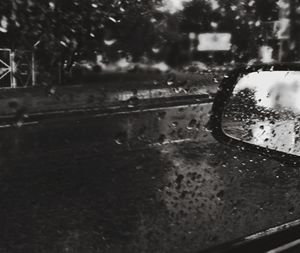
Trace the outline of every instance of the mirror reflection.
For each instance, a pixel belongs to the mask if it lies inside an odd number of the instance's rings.
[[[300,72],[292,71],[261,71],[248,74],[240,78],[224,111],[222,122],[222,127],[225,134],[233,138],[259,146],[300,156],[300,76]]]

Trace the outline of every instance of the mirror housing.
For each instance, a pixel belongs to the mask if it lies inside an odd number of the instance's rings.
[[[249,141],[243,140],[243,138],[238,138],[230,134],[226,129],[224,131],[224,117],[225,113],[228,113],[228,107],[231,102],[233,97],[237,92],[236,87],[243,78],[255,73],[262,73],[264,72],[273,73],[285,71],[286,73],[295,72],[299,72],[299,85],[300,83],[300,64],[262,64],[264,65],[244,66],[235,69],[224,78],[215,97],[214,103],[213,103],[211,116],[209,124],[209,127],[215,139],[222,143],[240,148],[242,150],[247,150],[273,158],[281,162],[296,166],[300,164],[300,155],[288,151],[283,149],[279,149],[265,145]],[[262,112],[258,110],[258,116],[263,116]],[[246,123],[242,121],[243,123],[239,125],[246,124]],[[268,84],[262,84],[265,86]]]

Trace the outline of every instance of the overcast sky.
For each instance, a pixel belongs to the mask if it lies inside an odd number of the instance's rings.
[[[184,7],[184,3],[192,1],[190,0],[163,0],[163,7],[158,8],[163,11],[167,11],[171,13],[174,13],[183,9]]]
[[[159,8],[162,11],[173,13],[180,11],[184,9],[184,4],[188,2],[190,2],[193,0],[163,0],[163,6]],[[210,2],[212,9],[217,9],[219,6],[219,0],[207,0],[207,2]]]

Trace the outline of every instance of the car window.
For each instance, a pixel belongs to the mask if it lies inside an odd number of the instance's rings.
[[[221,80],[228,77],[230,71],[242,65],[250,66],[261,63],[268,64],[299,61],[300,55],[299,24],[300,2],[287,0],[44,0],[13,0],[0,2],[0,217],[0,252],[189,252],[200,251],[268,229],[299,218],[299,170],[259,154],[218,143],[211,134],[209,123],[211,108]],[[238,102],[238,106],[252,99],[249,88]]]

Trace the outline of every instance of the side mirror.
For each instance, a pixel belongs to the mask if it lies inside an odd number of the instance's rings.
[[[264,154],[288,163],[296,165],[300,163],[300,65],[296,64],[280,64],[276,65],[264,65],[240,68],[233,71],[228,77],[224,79],[214,101],[210,124],[213,136],[221,142]]]

